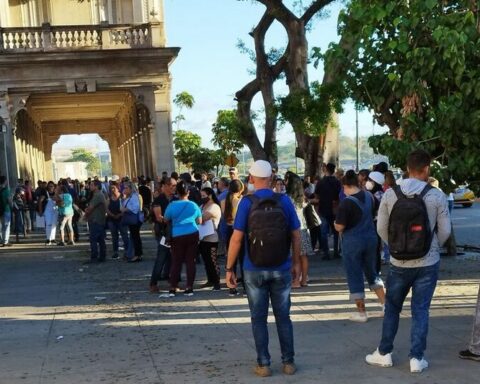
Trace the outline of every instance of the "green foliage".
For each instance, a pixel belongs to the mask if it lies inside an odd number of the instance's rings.
[[[174,136],[175,158],[179,161],[195,171],[210,171],[220,165],[223,165],[227,155],[223,149],[217,149],[213,150],[208,148],[201,147],[201,137],[194,133],[182,130],[178,130],[174,132]]]
[[[173,124],[175,124],[176,128],[179,129],[180,125],[181,122],[185,120],[185,116],[182,113],[184,108],[190,109],[194,107],[195,102],[194,98],[192,95],[185,91],[183,91],[175,96],[173,100],[173,103],[179,108],[179,112],[177,116],[173,119]]]
[[[194,171],[199,172],[205,171],[208,172],[224,164],[227,154],[223,150],[219,149],[214,150],[206,148],[201,148],[194,153],[191,166]]]
[[[194,154],[200,149],[201,143],[201,137],[194,133],[188,131],[182,130],[178,130],[174,132],[174,137],[173,141],[175,149],[175,156],[177,160],[185,164],[191,164],[194,158]]]
[[[183,91],[175,96],[173,100],[174,104],[181,109],[184,108],[190,109],[194,106],[195,102],[195,100],[193,96],[187,92]]]
[[[98,175],[101,168],[100,160],[91,152],[83,148],[77,148],[72,150],[70,159],[65,160],[65,162],[83,162],[87,163],[86,169],[89,175]]]
[[[334,111],[338,113],[342,111],[342,99],[334,96],[336,95],[331,85],[323,85],[318,82],[313,82],[310,87],[310,90],[301,90],[291,93],[285,97],[279,98],[278,103],[278,110],[282,116],[280,118],[282,123],[288,122],[304,133],[311,136],[317,136],[326,132],[327,126],[331,123]]]
[[[217,116],[217,120],[212,126],[212,132],[214,136],[211,142],[219,147],[227,153],[237,153],[243,148],[243,142],[241,139],[241,128],[240,123],[237,118],[237,114],[235,110],[219,110]]]
[[[480,111],[478,107],[480,99],[480,71],[478,67],[480,56],[480,37],[475,2],[469,0],[457,1],[418,0],[402,1],[368,0],[352,0],[347,9],[339,17],[339,32],[342,36],[342,44],[333,44],[325,54],[325,60],[335,60],[341,72],[337,86],[337,95],[351,98],[360,106],[371,110],[379,124],[388,126],[389,134],[371,138],[370,143],[377,152],[387,155],[395,165],[404,167],[406,153],[416,146],[427,150],[437,159],[436,176],[446,181],[452,178],[459,183],[480,181],[480,153],[477,149],[480,145]]]

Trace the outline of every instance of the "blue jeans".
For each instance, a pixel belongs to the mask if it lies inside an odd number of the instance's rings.
[[[350,236],[344,235],[342,240],[343,260],[344,266],[346,271],[347,279],[351,300],[361,299],[365,299],[364,278],[364,274],[371,290],[383,287],[383,282],[376,270],[376,256],[377,238],[374,233],[373,236],[358,236],[360,235]]]
[[[161,280],[168,280],[170,271],[171,263],[171,253],[170,248],[164,246],[159,244],[161,238],[156,236],[157,246],[157,254],[154,266],[151,277],[150,284],[155,285]]]
[[[128,233],[128,227],[122,224],[118,221],[108,220],[108,226],[111,233],[112,239],[112,243],[113,251],[114,255],[118,256],[119,246],[119,237],[121,236],[123,244],[124,250],[124,254],[126,255],[129,244]]]
[[[293,328],[290,316],[290,307],[291,275],[290,271],[254,271],[244,270],[244,279],[251,315],[252,328],[257,354],[257,363],[260,365],[270,365],[271,360],[268,348],[269,340],[267,321],[269,305],[269,301],[271,301],[281,349],[281,357],[283,363],[290,363],[294,361],[294,347]]]
[[[339,250],[338,245],[338,233],[333,226],[335,217],[331,216],[321,216],[321,232],[320,245],[322,249],[324,256],[329,256],[329,250],[328,235],[333,231],[334,241],[334,255],[338,254]]]
[[[379,349],[379,353],[384,354],[391,353],[393,349],[393,342],[398,329],[400,313],[402,309],[404,301],[411,288],[412,289],[411,310],[412,314],[411,331],[411,347],[409,356],[412,358],[422,359],[426,348],[426,341],[428,332],[429,312],[430,304],[435,290],[438,277],[439,267],[439,263],[431,266],[415,268],[401,268],[391,265],[388,276],[386,294],[385,313],[383,323],[382,337]]]
[[[11,212],[9,211],[5,211],[3,215],[3,216],[0,217],[0,221],[2,226],[1,236],[2,244],[8,244],[9,242],[10,235],[11,219]]]
[[[100,224],[94,223],[89,223],[89,236],[91,252],[91,259],[97,260],[105,260],[106,256],[105,230],[105,226]]]

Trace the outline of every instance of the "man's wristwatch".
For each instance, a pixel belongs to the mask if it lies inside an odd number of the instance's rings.
[[[228,272],[233,272],[233,270],[234,269],[230,268],[225,267],[225,271]]]

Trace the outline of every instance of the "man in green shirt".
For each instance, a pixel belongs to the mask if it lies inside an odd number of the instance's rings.
[[[0,176],[0,217],[1,231],[0,246],[11,246],[11,243],[9,243],[10,234],[11,214],[12,199],[11,198],[11,192],[7,184],[7,180],[5,176]]]
[[[102,191],[102,184],[99,180],[95,180],[90,183],[90,190],[93,194],[93,195],[85,212],[85,215],[88,221],[90,246],[91,250],[91,255],[90,260],[86,263],[91,263],[104,262],[106,258],[106,246],[105,239],[106,235],[105,231],[106,211],[107,206],[105,197]]]

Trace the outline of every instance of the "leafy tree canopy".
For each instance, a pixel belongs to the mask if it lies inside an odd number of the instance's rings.
[[[480,72],[478,65],[480,54],[480,23],[475,1],[412,0],[408,1],[353,0],[339,18],[340,43],[332,45],[325,55],[326,63],[334,61],[342,70],[332,94],[340,99],[351,97],[358,105],[372,111],[378,123],[389,128],[388,134],[372,137],[370,143],[376,152],[387,155],[395,166],[404,167],[406,155],[412,148],[421,147],[429,151],[436,159],[436,175],[447,189],[452,177],[457,183],[480,181],[480,132]]]
[[[185,164],[191,164],[193,160],[193,156],[196,151],[198,151],[201,145],[201,137],[194,133],[188,131],[182,130],[178,130],[174,132],[174,137],[173,141],[175,149],[175,156],[179,162],[180,161]]]
[[[82,148],[77,148],[72,150],[71,155],[65,162],[83,162],[87,163],[86,170],[90,175],[94,175],[98,174],[101,168],[101,164],[98,158],[91,152],[86,149]]]
[[[178,130],[179,126],[180,128],[180,123],[185,120],[185,117],[182,112],[185,108],[188,109],[192,109],[195,103],[195,99],[192,95],[185,91],[178,93],[175,97],[174,96],[173,103],[179,108],[179,112],[178,115],[174,118],[173,122]]]
[[[236,110],[219,110],[217,116],[217,120],[212,126],[212,132],[214,136],[211,142],[222,149],[227,153],[237,153],[243,148],[243,142],[241,139],[241,130],[240,123],[238,120]]]

